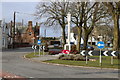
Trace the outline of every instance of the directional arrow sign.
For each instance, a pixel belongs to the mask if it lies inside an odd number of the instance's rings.
[[[34,49],[34,45],[33,44],[32,49]]]
[[[97,47],[100,49],[104,48],[104,42],[100,41],[97,43]]]
[[[37,46],[33,45],[32,48],[33,49],[37,49]]]
[[[34,46],[34,49],[37,49],[37,46]]]
[[[43,50],[45,50],[45,46],[43,46]]]
[[[108,51],[103,52],[103,53],[105,56],[109,56],[107,55]]]
[[[94,51],[90,51],[87,53],[91,56],[93,56],[91,53]]]
[[[42,44],[41,43],[41,40],[38,40],[38,45]]]
[[[112,56],[116,56],[114,53],[117,51],[113,51],[111,54]]]
[[[84,57],[85,55],[85,53],[84,55],[85,51],[84,49],[81,53]]]

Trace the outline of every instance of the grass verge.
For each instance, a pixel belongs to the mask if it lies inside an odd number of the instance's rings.
[[[26,55],[25,56],[26,58],[30,58],[39,57],[39,53],[38,52],[36,53],[29,53]],[[40,55],[44,55],[47,54],[46,53],[45,51],[44,54],[43,53],[42,51],[40,54]]]
[[[115,64],[111,65],[111,57],[108,56],[108,57],[103,56],[102,59],[102,66],[100,66],[99,61],[99,57],[97,56],[92,58],[96,58],[96,61],[88,61],[88,64],[86,64],[86,61],[79,61],[65,60],[58,60],[60,59],[55,60],[45,61],[44,62],[52,63],[63,64],[67,65],[80,66],[94,67],[108,68],[111,68],[120,69],[120,64],[118,60],[119,59],[114,59],[113,62]]]

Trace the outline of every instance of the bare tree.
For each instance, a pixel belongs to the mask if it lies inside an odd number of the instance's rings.
[[[81,41],[82,31],[83,19],[85,11],[84,9],[85,5],[85,2],[74,2],[70,4],[71,8],[70,11],[72,15],[72,21],[75,25],[77,28],[78,35],[77,42],[77,50],[80,51],[80,47]]]
[[[92,3],[86,2],[85,5],[86,5],[85,8],[84,21],[83,29],[84,31],[84,43],[83,48],[86,50],[88,40],[89,36],[93,29],[95,25],[95,22],[97,22],[97,13],[99,9],[98,4],[99,3]],[[92,7],[89,7],[90,6]]]
[[[48,15],[46,21],[44,21],[44,24],[50,26],[52,26],[56,24],[60,25],[62,29],[62,35],[63,45],[66,44],[65,31],[65,27],[67,23],[66,18],[68,11],[68,4],[70,3],[66,2],[67,3],[63,2],[51,2],[47,3],[41,3],[43,4],[39,3],[36,8],[37,10],[36,14],[40,16],[37,17],[40,18],[45,15],[45,16]]]
[[[85,10],[86,12],[84,16],[84,23],[83,27],[84,33],[84,46],[83,46],[85,50],[87,48],[87,44],[90,33],[91,33],[95,26],[101,25],[101,24],[109,22],[105,19],[108,18],[110,19],[109,16],[104,8],[104,5],[103,5],[98,2],[93,3],[87,2],[86,5],[86,9]],[[102,21],[100,24],[100,20],[102,19]],[[104,17],[104,21],[103,19]]]
[[[105,2],[103,3],[107,8],[108,13],[109,12],[113,19],[114,23],[114,33],[113,36],[114,34],[113,46],[113,50],[118,50],[119,48],[119,39],[120,41],[119,36],[119,21],[120,7],[120,1],[118,2]]]
[[[99,3],[95,2],[96,3],[86,2],[76,2],[78,3],[73,3],[71,4],[72,8],[71,10],[72,16],[72,21],[77,27],[78,33],[77,50],[80,51],[80,47],[81,41],[82,31],[84,34],[84,48],[85,50],[87,45],[88,39],[88,38],[94,27],[97,21],[104,17],[105,17],[105,15],[101,15],[102,11],[101,13],[101,5],[100,7]],[[82,30],[83,28],[83,32]]]

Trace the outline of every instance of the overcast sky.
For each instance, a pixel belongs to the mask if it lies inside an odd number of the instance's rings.
[[[14,11],[19,12],[21,13],[16,13],[16,22],[22,22],[22,18],[24,22],[24,24],[28,24],[26,23],[31,20],[32,22],[33,20],[33,24],[34,26],[36,22],[39,22],[39,20],[35,20],[37,19],[33,16],[28,14],[33,14],[34,14],[36,9],[35,8],[38,3],[39,2],[2,2],[2,19],[4,19],[6,23],[7,22],[11,22],[9,21],[13,20],[13,15]],[[58,37],[62,35],[60,35],[61,31],[60,32],[61,29],[54,30],[53,28],[46,28],[45,26],[41,26],[41,35],[44,36],[44,30],[47,29],[46,32],[47,32],[46,36],[49,37]],[[27,14],[23,14],[23,13],[27,13]]]
[[[2,14],[0,14],[0,19],[5,19],[6,22],[11,22],[9,21],[13,20],[13,12],[16,11],[21,13],[17,13],[16,16],[16,22],[21,22],[23,18],[24,22],[24,24],[28,24],[27,23],[30,19],[31,21],[32,19],[34,26],[36,21],[37,23],[37,21],[34,16],[33,16],[26,14],[21,14],[24,13],[34,14],[36,9],[35,8],[38,3],[38,1],[42,1],[40,2],[47,1],[51,1],[49,0],[0,0],[3,2],[1,3],[0,4],[0,12],[2,12]],[[47,36],[50,37],[57,37],[61,36],[61,29],[60,28],[56,30],[55,30],[52,28],[46,28],[45,26],[41,26],[41,33],[44,37],[44,30],[47,29]]]

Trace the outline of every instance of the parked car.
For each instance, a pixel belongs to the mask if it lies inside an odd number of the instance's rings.
[[[45,46],[44,52],[48,52],[49,50],[49,48]]]
[[[54,47],[59,47],[59,44],[54,44]]]
[[[91,46],[89,45],[85,46],[88,48],[85,49],[89,50],[93,50],[95,49]],[[83,44],[80,45],[81,50],[83,50]]]
[[[87,50],[93,50],[95,49],[91,46],[87,45]]]

